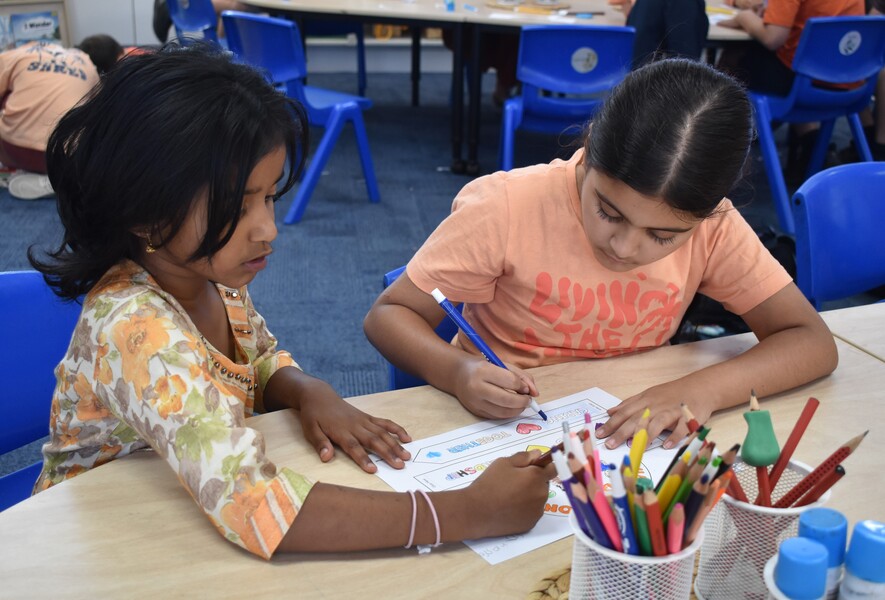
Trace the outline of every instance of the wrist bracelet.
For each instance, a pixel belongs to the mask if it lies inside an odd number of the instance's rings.
[[[419,553],[425,553],[430,552],[430,548],[437,547],[441,544],[441,530],[438,516],[433,503],[427,493],[421,489],[417,491],[423,496],[429,507],[434,523],[436,535],[436,542],[432,545],[427,545],[423,547],[419,547]]]
[[[412,511],[411,512],[411,521],[410,532],[407,544],[403,547],[408,549],[412,546],[414,539],[416,527],[417,505],[414,491],[410,490],[406,493],[410,494]]]

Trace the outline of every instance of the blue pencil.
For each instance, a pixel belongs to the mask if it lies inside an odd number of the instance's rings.
[[[447,314],[455,323],[458,327],[471,341],[483,355],[487,361],[497,366],[506,370],[507,368],[503,362],[499,359],[461,314],[438,288],[435,288],[431,294]],[[538,413],[544,421],[548,420],[547,415],[540,408],[535,400],[531,397],[529,406]]]

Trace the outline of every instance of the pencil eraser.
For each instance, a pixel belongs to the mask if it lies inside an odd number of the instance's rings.
[[[776,462],[780,453],[778,442],[774,431],[769,411],[747,411],[743,415],[748,425],[748,431],[741,448],[741,459],[750,466],[770,466]]]

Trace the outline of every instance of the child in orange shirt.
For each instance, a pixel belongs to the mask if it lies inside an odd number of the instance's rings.
[[[526,368],[566,361],[612,357],[665,345],[673,335],[695,293],[705,293],[742,317],[760,340],[758,345],[741,355],[637,394],[610,411],[611,418],[599,432],[613,448],[631,436],[643,409],[651,408],[650,438],[671,427],[665,446],[672,447],[687,432],[678,419],[684,402],[702,423],[714,411],[746,402],[752,385],[760,395],[774,394],[828,374],[836,367],[836,347],[828,328],[726,197],[741,174],[753,135],[750,101],[739,83],[706,65],[676,59],[653,63],[629,74],[615,89],[589,125],[583,147],[568,160],[497,173],[472,181],[456,197],[452,212],[411,259],[404,274],[380,295],[363,324],[369,340],[395,365],[454,395],[471,413],[490,418],[509,418],[519,414],[540,391]],[[453,303],[464,303],[463,315],[511,370],[494,367],[460,334],[452,344],[433,333],[444,314],[429,292],[438,287]]]

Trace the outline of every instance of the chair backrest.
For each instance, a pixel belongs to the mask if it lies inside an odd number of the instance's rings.
[[[885,17],[822,17],[809,19],[804,26],[791,69],[797,74],[793,89],[800,107],[815,107],[846,106],[855,102],[861,103],[858,109],[865,107],[875,84],[876,76],[885,64]],[[835,90],[822,87],[818,83],[847,84],[867,80],[867,85],[848,90]]]
[[[46,436],[48,432],[49,414],[55,383],[54,369],[67,351],[81,308],[77,303],[63,301],[55,295],[36,271],[0,272],[0,312],[7,316],[3,332],[8,341],[0,346],[0,363],[15,366],[16,375],[14,385],[5,385],[0,393],[0,455]]]
[[[288,96],[299,100],[302,104],[306,104],[303,94],[303,83],[307,73],[306,61],[300,33],[296,24],[292,21],[236,11],[223,11],[222,18],[230,50],[243,61],[267,71],[273,83],[286,85]]]
[[[427,384],[426,382],[418,378],[399,369],[388,362],[389,389],[393,390],[419,386]],[[438,336],[447,341],[451,341],[455,336],[458,330],[456,325],[447,315],[434,330]],[[405,270],[405,265],[386,273],[383,278],[383,288],[385,289],[391,285]],[[463,305],[459,305],[456,310],[462,311]]]
[[[166,0],[170,16],[179,38],[183,42],[187,42],[187,34],[201,32],[205,38],[217,42],[217,16],[211,0]]]
[[[881,231],[885,219],[885,162],[863,162],[843,165],[822,171],[809,178],[795,193],[792,203],[796,226],[797,285],[818,310],[822,302],[839,299],[858,294],[885,283],[885,237]]]
[[[631,27],[609,26],[597,26],[546,25],[522,27],[517,69],[517,78],[522,84],[526,110],[530,112],[535,108],[544,111],[544,105],[561,104],[555,111],[568,110],[568,100],[544,97],[540,94],[541,90],[562,94],[581,96],[599,95],[607,92],[621,81],[629,70],[632,57],[635,29]],[[590,116],[583,113],[584,120]]]

